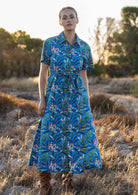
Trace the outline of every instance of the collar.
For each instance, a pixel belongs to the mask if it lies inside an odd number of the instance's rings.
[[[63,32],[61,32],[58,36],[58,37],[60,44],[61,44],[66,41],[65,37]],[[81,41],[77,34],[75,32],[76,39],[75,43],[79,44],[80,47],[81,45],[80,41],[81,43]]]

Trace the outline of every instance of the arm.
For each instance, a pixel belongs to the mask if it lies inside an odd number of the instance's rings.
[[[45,103],[45,95],[47,82],[48,74],[48,65],[47,65],[43,63],[42,62],[40,66],[39,77],[39,95],[40,101],[38,110],[38,114],[41,116],[43,116],[45,109],[46,104]]]
[[[81,70],[81,74],[84,84],[85,89],[86,88],[88,96],[89,98],[89,85],[87,75],[87,70]],[[90,102],[89,103],[90,105]]]

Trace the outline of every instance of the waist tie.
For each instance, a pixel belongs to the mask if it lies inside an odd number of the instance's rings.
[[[78,88],[79,86],[79,82],[78,77],[81,77],[81,74],[79,73],[65,73],[60,72],[56,73],[51,73],[56,76],[54,77],[57,77],[66,78],[68,82],[66,83],[65,84],[65,85],[69,84],[73,83],[71,84],[75,85],[75,88]]]
[[[52,72],[52,74],[57,75],[64,76],[69,78],[70,77],[78,77],[80,75],[81,77],[80,72],[78,73],[72,73],[58,72]]]

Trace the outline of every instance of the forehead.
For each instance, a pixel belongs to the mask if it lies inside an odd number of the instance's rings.
[[[65,15],[75,15],[75,14],[74,10],[70,9],[66,9],[61,12],[61,17]]]

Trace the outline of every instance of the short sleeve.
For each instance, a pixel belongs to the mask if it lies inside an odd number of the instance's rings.
[[[51,51],[50,41],[48,39],[44,41],[41,55],[41,60],[40,61],[48,65],[50,65],[50,61]]]
[[[87,47],[85,50],[83,59],[83,63],[82,70],[87,70],[95,68],[94,67],[93,58],[92,57],[91,50],[88,44]]]

